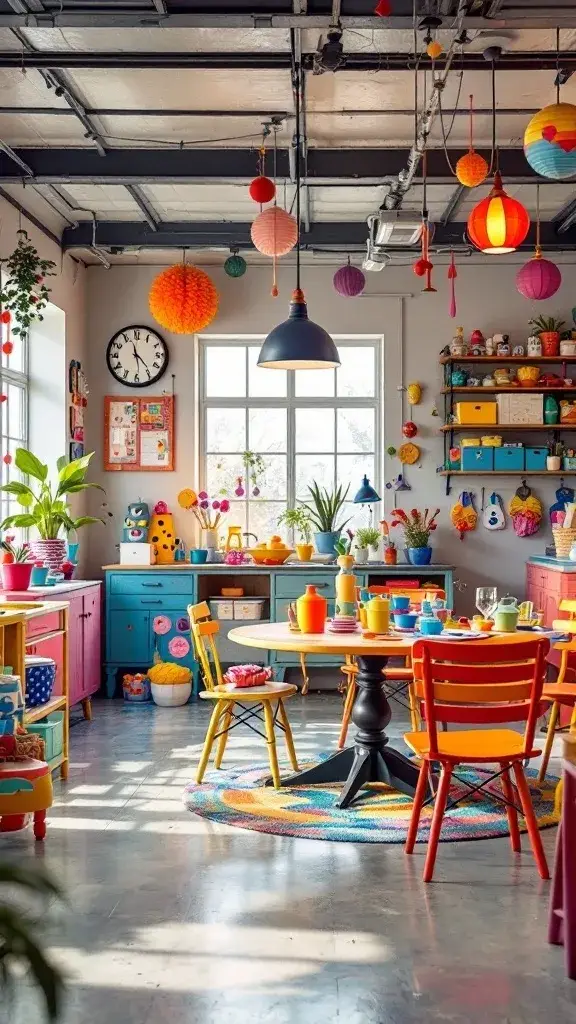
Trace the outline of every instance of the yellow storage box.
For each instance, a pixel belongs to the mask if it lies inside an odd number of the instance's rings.
[[[481,445],[485,447],[502,447],[503,441],[502,436],[498,435],[484,435],[481,439]]]
[[[460,444],[462,448],[467,447],[479,447],[481,442],[480,443],[480,438],[476,437],[462,437]]]
[[[497,406],[495,402],[487,401],[474,402],[466,401],[464,402],[456,402],[455,407],[457,422],[461,424],[472,424],[493,425],[497,424]]]

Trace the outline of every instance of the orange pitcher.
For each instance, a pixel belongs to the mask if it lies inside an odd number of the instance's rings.
[[[296,603],[297,609],[297,622],[301,632],[305,634],[323,633],[327,614],[327,600],[318,594],[314,585],[307,585],[305,594],[299,597]]]

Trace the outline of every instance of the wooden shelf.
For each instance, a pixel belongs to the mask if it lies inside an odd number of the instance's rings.
[[[441,476],[466,476],[470,475],[481,476],[513,476],[524,477],[528,476],[551,477],[565,477],[569,475],[575,475],[575,470],[569,470],[547,471],[548,470],[537,471],[523,470],[505,471],[485,470],[442,470],[437,473]]]
[[[540,387],[504,386],[500,387],[494,386],[451,386],[441,388],[441,394],[449,394],[453,392],[477,394],[523,393],[553,394],[564,393],[570,394],[576,392],[576,386],[572,387],[559,387],[555,388],[545,387]]]
[[[576,356],[543,356],[539,357],[517,356],[479,356],[468,355],[464,356],[442,356],[439,362],[443,365],[455,363],[483,363],[487,364],[504,363],[524,364],[529,365],[569,363],[576,364]]]
[[[66,707],[67,699],[65,695],[61,695],[53,698],[47,702],[37,707],[31,709],[25,710],[24,717],[24,724],[27,724],[39,721],[46,717],[53,712]]]
[[[474,431],[492,429],[496,431],[503,430],[536,431],[572,431],[576,430],[576,424],[487,424],[444,424],[440,429],[441,432],[460,432],[466,430]]]

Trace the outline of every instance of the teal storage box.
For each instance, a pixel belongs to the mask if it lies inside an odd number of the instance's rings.
[[[26,725],[26,731],[41,736],[45,743],[45,760],[49,762],[63,754],[63,739],[64,711],[56,711],[49,715],[44,720]]]
[[[494,449],[494,468],[496,471],[507,472],[521,471],[525,469],[525,452],[523,447],[500,447]]]
[[[546,462],[548,454],[548,449],[546,448],[527,447],[524,449],[525,455],[525,469],[533,471],[545,471],[547,467]]]
[[[489,472],[494,470],[494,448],[486,446],[480,446],[476,447],[470,446],[465,446],[461,448],[461,469],[464,471],[475,471],[479,472],[484,471]]]

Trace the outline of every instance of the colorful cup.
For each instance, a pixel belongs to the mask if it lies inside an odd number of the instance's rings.
[[[391,609],[393,612],[408,611],[410,607],[410,598],[405,596],[396,596],[392,595],[391,600]]]
[[[192,564],[203,564],[207,562],[208,553],[207,549],[192,549],[190,552],[190,560]]]

